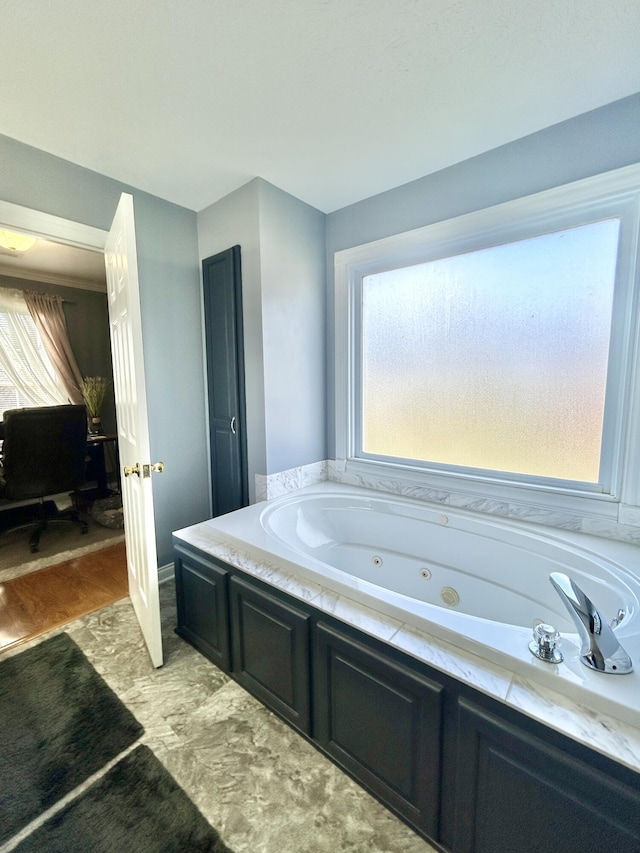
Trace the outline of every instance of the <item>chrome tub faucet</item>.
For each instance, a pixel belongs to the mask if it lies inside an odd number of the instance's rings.
[[[634,666],[629,656],[619,643],[612,629],[603,618],[592,602],[575,582],[564,573],[554,572],[549,575],[550,580],[570,614],[576,626],[582,644],[580,659],[583,664],[596,671],[613,674],[626,674],[632,672]]]

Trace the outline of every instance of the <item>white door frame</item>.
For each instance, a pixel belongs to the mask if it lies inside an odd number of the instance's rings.
[[[108,231],[0,200],[0,228],[23,230],[46,239],[51,238],[66,244],[103,253],[108,235]]]

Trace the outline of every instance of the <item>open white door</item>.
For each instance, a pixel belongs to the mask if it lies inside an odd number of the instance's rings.
[[[121,479],[125,527],[125,536],[130,596],[154,666],[159,667],[163,662],[154,515],[151,477],[152,471],[162,470],[162,464],[151,465],[142,339],[142,331],[133,205],[133,196],[122,193],[105,248],[105,255],[120,465],[124,475]]]

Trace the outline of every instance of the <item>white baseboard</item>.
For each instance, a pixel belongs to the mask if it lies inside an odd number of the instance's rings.
[[[173,580],[175,571],[173,562],[172,562],[163,566],[159,567],[158,572],[158,578],[160,584]]]

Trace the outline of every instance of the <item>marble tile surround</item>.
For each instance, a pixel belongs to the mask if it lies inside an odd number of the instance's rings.
[[[535,523],[555,528],[571,530],[640,545],[640,527],[630,524],[624,524],[614,521],[585,516],[575,512],[547,509],[531,503],[496,500],[462,492],[434,489],[404,482],[399,479],[345,471],[342,464],[333,460],[327,460],[327,479],[349,485],[372,489],[433,503],[445,504],[472,511]]]
[[[255,474],[256,501],[262,501],[272,499],[307,486],[315,485],[328,479],[328,464],[326,460],[290,469],[270,475]]]
[[[576,512],[551,510],[530,503],[496,500],[466,493],[432,488],[411,483],[389,476],[375,475],[345,470],[344,463],[336,460],[325,460],[319,462],[270,475],[256,475],[256,501],[262,501],[281,496],[292,491],[327,480],[338,482],[347,485],[361,487],[432,503],[443,504],[482,513],[531,522],[554,528],[571,530],[640,545],[640,512],[634,513],[625,507],[620,517],[636,523],[625,523],[582,515]]]
[[[608,715],[582,705],[545,687],[525,680],[505,668],[490,663],[470,653],[326,588],[285,571],[274,564],[257,559],[234,544],[212,534],[211,530],[202,531],[202,524],[179,532],[180,539],[324,611],[372,636],[382,639],[418,660],[448,674],[538,721],[640,773],[640,729]]]
[[[141,740],[148,745],[235,853],[359,853],[433,853],[437,852],[288,726],[173,632],[176,622],[174,583],[161,584],[160,593],[165,663],[161,669],[152,668],[129,598],[68,624],[64,629],[75,641],[118,696],[146,728]],[[9,657],[46,638],[42,637],[5,654]],[[9,853],[7,845],[0,847],[0,853]]]

